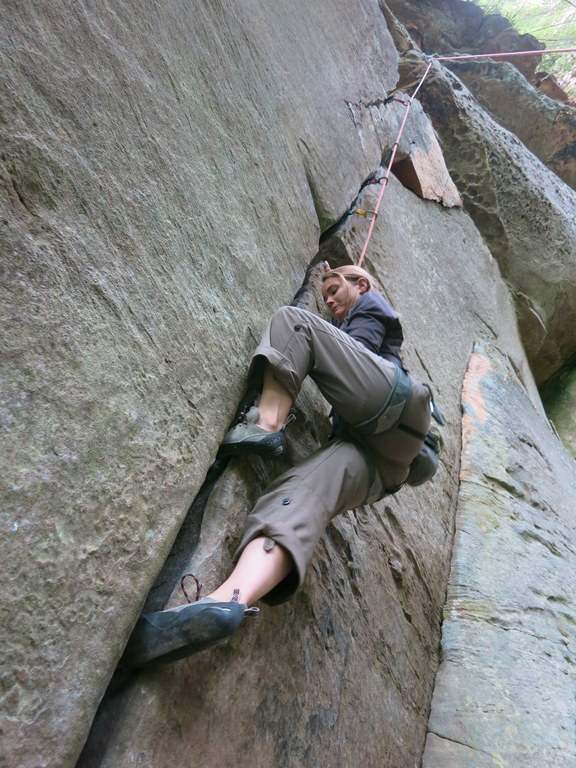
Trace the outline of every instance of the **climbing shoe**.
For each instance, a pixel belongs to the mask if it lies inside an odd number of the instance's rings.
[[[230,429],[226,434],[218,452],[218,458],[244,453],[253,453],[264,456],[280,457],[285,451],[286,442],[284,429],[277,432],[269,432],[256,425],[260,415],[257,407],[252,407],[246,416],[245,421]]]
[[[237,602],[217,602],[209,598],[205,598],[196,602],[171,609],[140,615],[120,662],[121,666],[133,668],[158,665],[184,658],[211,647],[233,634],[248,613],[257,612],[258,608],[249,608]]]

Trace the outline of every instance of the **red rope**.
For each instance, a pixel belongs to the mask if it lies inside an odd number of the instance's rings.
[[[457,56],[438,56],[428,57],[429,63],[422,77],[408,102],[401,102],[407,107],[390,156],[387,168],[384,176],[381,180],[381,189],[373,213],[368,231],[358,262],[357,267],[362,265],[373,231],[384,192],[387,186],[393,163],[412,103],[428,74],[432,66],[433,61],[444,61],[483,58],[492,58],[508,56],[576,52],[576,48],[569,48],[565,49],[546,49],[542,50],[479,54],[465,54]],[[393,100],[400,101],[398,98]]]

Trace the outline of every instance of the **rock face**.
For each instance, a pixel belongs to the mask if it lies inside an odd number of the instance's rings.
[[[379,10],[370,2],[356,3],[359,25],[350,37],[346,10],[298,5],[269,11],[246,6],[243,12],[176,1],[150,4],[141,15],[130,1],[97,11],[86,5],[7,4],[1,70],[7,75],[3,114],[12,116],[2,127],[2,211],[3,327],[3,545],[13,555],[2,575],[6,621],[2,642],[13,671],[6,678],[3,750],[19,765],[74,764],[131,627],[201,483],[240,394],[245,363],[271,309],[289,300],[318,244],[319,220],[336,217],[380,157],[365,157],[345,101],[351,95],[369,102],[394,84],[397,57]],[[342,40],[328,57],[332,40]]]
[[[515,134],[530,151],[572,188],[576,188],[576,107],[550,97],[535,89],[512,63],[489,61],[450,62],[449,66],[465,84],[482,106],[490,112],[503,127]]]
[[[524,179],[528,153],[514,137],[489,120],[455,75],[440,69],[411,112],[365,262],[403,318],[406,364],[413,374],[431,383],[447,416],[441,466],[434,482],[348,513],[328,528],[301,593],[288,605],[268,611],[219,649],[154,672],[126,676],[115,669],[140,610],[180,601],[180,575],[194,571],[209,591],[227,571],[247,512],[267,482],[283,468],[254,458],[231,462],[205,505],[204,479],[240,396],[247,362],[272,310],[290,301],[315,258],[356,261],[367,234],[368,219],[352,214],[332,239],[318,240],[348,210],[368,175],[378,173],[394,142],[404,106],[384,101],[399,85],[399,56],[389,29],[409,38],[385,4],[369,0],[241,4],[166,2],[54,5],[42,0],[33,4],[7,2],[0,56],[5,80],[0,138],[0,241],[2,248],[2,472],[3,617],[0,638],[11,668],[2,674],[2,762],[10,768],[136,766],[310,766],[344,768],[363,760],[385,768],[413,768],[447,745],[461,704],[451,666],[442,665],[427,740],[428,714],[440,658],[441,622],[455,529],[472,513],[461,484],[461,389],[473,346],[480,339],[507,394],[497,406],[501,425],[528,421],[521,433],[506,432],[516,457],[541,458],[546,472],[535,474],[522,511],[560,509],[561,523],[537,534],[527,526],[520,540],[529,551],[542,545],[541,572],[570,584],[569,531],[557,475],[568,477],[566,453],[550,431],[530,366],[542,380],[574,354],[569,330],[573,320],[574,196],[571,190],[538,163],[539,186]],[[297,461],[327,437],[326,407],[310,384],[300,396],[287,462]],[[568,658],[574,633],[569,599],[552,585],[539,596],[541,612],[525,601],[522,627],[534,634],[558,621]],[[505,450],[482,435],[485,466],[462,457],[471,494]],[[502,765],[542,766],[543,751],[523,752],[512,730],[501,736]],[[487,582],[497,581],[507,542],[492,536],[489,558],[477,560]],[[458,159],[463,114],[466,136],[486,137],[481,154]],[[479,649],[487,636],[467,623],[446,628]],[[460,543],[451,569],[474,569],[473,557]],[[538,213],[539,226],[515,226],[514,208]],[[358,198],[358,208],[371,210],[380,187],[369,184]],[[549,738],[560,759],[573,746],[559,730]],[[547,680],[548,658],[534,657],[534,675]],[[519,180],[522,200],[506,192],[507,173]],[[506,669],[520,707],[525,693],[514,684],[522,671]],[[436,88],[446,97],[444,114],[428,100]],[[558,264],[536,259],[552,242]],[[470,743],[482,750],[488,735],[470,733]],[[549,714],[542,694],[536,724]],[[527,308],[519,328],[515,305]],[[515,262],[524,246],[524,271]]]
[[[329,527],[302,592],[291,604],[263,613],[257,622],[246,622],[239,635],[220,651],[180,663],[171,669],[140,675],[111,727],[107,720],[97,729],[81,765],[99,748],[105,766],[131,766],[134,744],[153,765],[160,765],[164,755],[173,749],[173,731],[187,734],[178,744],[178,764],[193,763],[200,750],[208,765],[249,765],[263,768],[272,764],[342,766],[353,765],[357,755],[375,764],[411,768],[419,761],[426,729],[428,697],[436,669],[439,617],[433,606],[441,606],[450,551],[453,508],[457,490],[458,435],[452,426],[448,430],[439,481],[425,490],[411,488],[378,504],[348,513]],[[459,425],[459,391],[473,337],[484,334],[492,314],[497,339],[532,382],[523,352],[517,340],[512,306],[497,269],[469,218],[460,210],[423,202],[393,179],[368,264],[395,306],[402,306],[405,333],[413,342],[406,345],[406,362],[411,371],[432,381],[451,425]],[[266,481],[281,471],[254,459],[233,464],[211,497],[196,552],[185,557],[190,548],[180,541],[173,555],[182,552],[179,573],[200,573],[208,591],[228,572],[231,554],[241,533],[244,517]],[[326,430],[321,403],[312,385],[306,390],[291,437],[289,464],[308,453]],[[368,226],[364,218],[355,217],[343,235],[350,253],[358,253]],[[461,243],[469,243],[467,277],[460,282],[461,300],[455,303],[452,287],[455,273],[460,275]],[[206,724],[225,721],[227,740],[215,742]],[[171,728],[159,732],[167,699],[187,703],[170,709]],[[360,205],[369,208],[377,191],[370,186]],[[177,580],[171,601],[184,602]],[[419,291],[412,290],[414,275],[423,275]],[[442,347],[429,341],[444,338]],[[428,310],[421,311],[424,294]]]
[[[515,57],[511,60],[446,62],[462,79],[453,77],[444,67],[435,63],[418,94],[441,139],[447,165],[469,211],[514,291],[521,333],[537,381],[542,384],[574,355],[574,341],[564,318],[573,317],[576,305],[574,293],[576,196],[556,179],[556,174],[573,188],[576,168],[576,109],[539,94],[526,78],[532,76],[518,62],[526,62],[526,57]],[[424,52],[447,55],[469,53],[471,44],[478,53],[504,50],[496,43],[489,43],[485,28],[495,26],[499,17],[485,16],[478,7],[457,0],[437,0],[424,6],[411,2],[390,2],[399,19],[412,30],[418,26],[426,29],[427,37],[418,43]],[[399,68],[405,82],[419,82],[427,61],[420,52],[409,47],[407,33],[397,19],[391,26],[397,46],[402,55]],[[511,51],[541,47],[521,38],[510,27],[505,50]],[[532,155],[533,152],[553,173],[548,173]],[[544,249],[540,238],[543,230],[547,233]]]
[[[528,34],[520,35],[506,18],[498,14],[488,14],[482,8],[466,0],[433,0],[423,3],[418,0],[388,0],[387,5],[401,23],[405,25],[416,46],[429,54],[462,54],[501,53],[521,51],[541,50],[544,46],[534,37]],[[515,56],[509,57],[510,62],[531,81],[542,58],[539,54],[519,57]]]
[[[455,72],[482,106],[505,128],[513,133],[548,167],[572,188],[576,187],[576,106],[566,103],[567,95],[553,83],[553,78],[537,70],[540,56],[513,56],[494,59],[467,59],[446,62],[446,66]],[[541,49],[545,46],[530,35],[519,35],[505,18],[488,14],[474,4],[460,0],[434,0],[425,4],[411,0],[392,0],[388,4],[397,16],[389,19],[398,50],[403,54],[415,55],[414,48],[427,54],[451,56]],[[404,24],[404,37],[398,30],[398,20]]]
[[[464,203],[499,263],[504,277],[513,290],[517,304],[520,330],[537,382],[542,383],[561,367],[576,352],[576,340],[566,324],[576,319],[576,193],[564,184],[529,152],[514,135],[503,129],[483,110],[465,87],[453,74],[437,69],[422,90],[422,101],[442,139],[448,168],[462,195]]]
[[[576,571],[574,548],[573,490],[576,485],[576,464],[551,431],[547,432],[508,362],[494,347],[478,347],[472,353],[461,396],[464,410],[459,499],[453,559],[443,623],[443,658],[437,677],[422,768],[487,768],[491,766],[573,766],[576,761],[573,727],[576,711],[573,688],[575,602],[572,586]],[[511,418],[515,409],[523,417]]]

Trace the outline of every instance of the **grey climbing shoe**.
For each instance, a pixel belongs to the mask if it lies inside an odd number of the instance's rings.
[[[155,666],[181,659],[211,647],[234,633],[242,622],[246,613],[256,611],[236,602],[217,602],[207,598],[200,601],[175,608],[141,615],[137,622],[120,662],[121,666],[135,668],[147,666]]]
[[[264,456],[280,457],[285,451],[286,440],[284,429],[277,432],[269,432],[256,425],[260,415],[257,407],[252,407],[246,417],[246,421],[230,429],[225,436],[218,452],[218,457],[221,458],[242,453],[252,453]]]

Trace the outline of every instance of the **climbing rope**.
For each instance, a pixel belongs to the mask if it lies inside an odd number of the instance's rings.
[[[445,61],[461,59],[482,58],[493,58],[514,56],[527,55],[533,55],[557,53],[565,53],[576,52],[576,48],[567,48],[565,49],[546,49],[526,51],[519,51],[495,53],[475,54],[463,54],[452,56],[438,56],[434,55],[432,58],[437,61]]]
[[[399,143],[401,137],[405,126],[412,103],[430,70],[433,62],[429,61],[428,65],[421,79],[409,100],[405,104],[406,109],[404,115],[396,140],[389,155],[389,159],[385,174],[381,180],[381,187],[374,210],[370,212],[371,216],[370,224],[366,239],[357,266],[361,266],[369,243],[376,220],[384,192],[388,183],[392,167]],[[364,211],[364,216],[368,213]]]
[[[428,61],[428,65],[414,91],[408,101],[396,98],[392,98],[384,102],[388,103],[394,101],[402,103],[406,108],[396,140],[385,162],[386,168],[385,174],[379,181],[381,188],[373,210],[367,211],[359,209],[354,212],[370,218],[370,224],[358,262],[357,266],[361,266],[363,262],[370,241],[386,186],[387,186],[391,171],[399,144],[408,116],[413,101],[429,73],[434,61],[448,61],[516,56],[523,55],[536,55],[548,53],[563,53],[576,52],[576,48],[567,48],[565,49],[546,49],[542,50],[479,54],[465,54],[453,56],[431,56],[425,55],[424,59]]]

